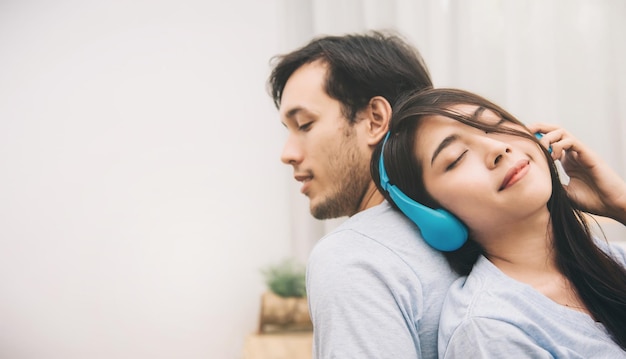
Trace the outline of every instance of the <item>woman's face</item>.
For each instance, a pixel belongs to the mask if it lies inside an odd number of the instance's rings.
[[[454,214],[468,226],[476,237],[487,230],[505,230],[537,215],[544,216],[549,215],[546,204],[550,197],[552,188],[550,173],[546,158],[538,145],[529,139],[507,134],[488,133],[443,116],[431,116],[423,118],[418,128],[415,151],[423,169],[424,183],[428,192],[443,207]],[[522,126],[502,121],[500,117],[489,110],[485,110],[478,119],[488,124],[511,127],[519,130],[526,131]],[[450,108],[471,116],[479,107],[471,105],[457,105]]]

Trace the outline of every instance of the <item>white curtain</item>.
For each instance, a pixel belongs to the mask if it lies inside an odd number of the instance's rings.
[[[526,123],[548,122],[562,125],[601,154],[622,176],[626,178],[626,147],[621,140],[626,136],[626,72],[626,41],[622,38],[626,31],[626,2],[621,0],[396,0],[389,1],[364,0],[284,0],[283,44],[287,51],[303,44],[314,36],[358,32],[373,29],[394,29],[419,49],[425,59],[436,87],[455,87],[474,91],[500,104]],[[312,219],[308,211],[308,201],[293,190],[293,237],[295,254],[304,259],[320,235],[338,225],[343,219],[322,222]]]

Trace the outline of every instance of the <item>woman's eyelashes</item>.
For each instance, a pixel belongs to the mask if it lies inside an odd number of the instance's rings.
[[[468,151],[466,148],[456,159],[455,159],[449,164],[446,166],[445,170],[446,172],[451,170],[455,168],[464,157]]]

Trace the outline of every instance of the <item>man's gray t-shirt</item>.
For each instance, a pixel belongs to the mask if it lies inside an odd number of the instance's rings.
[[[603,325],[594,321],[589,315],[558,304],[526,284],[508,277],[482,255],[467,278],[460,278],[451,287],[446,298],[440,321],[439,344],[439,358],[578,358],[582,359],[595,358],[605,358],[609,359],[626,358],[626,353],[611,338]],[[626,260],[622,248],[612,247],[610,252],[619,263],[625,264]]]
[[[307,267],[307,293],[311,315],[314,326],[314,358],[366,358],[370,359],[381,358],[408,359],[437,357],[437,332],[440,313],[445,294],[451,283],[459,277],[451,270],[442,254],[428,246],[422,239],[416,226],[398,211],[392,208],[386,201],[377,206],[356,214],[318,242],[310,255]]]

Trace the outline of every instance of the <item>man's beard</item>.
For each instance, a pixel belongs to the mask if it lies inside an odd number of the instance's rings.
[[[354,147],[344,154],[341,158],[337,158],[331,161],[335,163],[335,173],[333,177],[334,182],[337,184],[328,195],[324,198],[322,202],[311,208],[311,214],[317,219],[329,219],[352,215],[356,213],[371,180],[371,177],[367,166],[360,165],[359,155]]]

